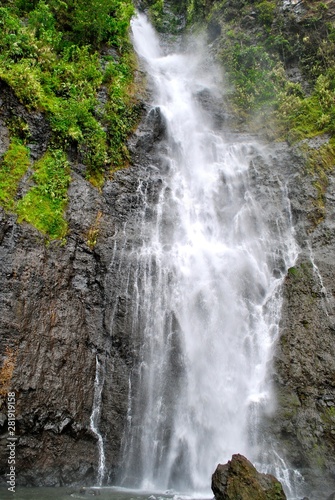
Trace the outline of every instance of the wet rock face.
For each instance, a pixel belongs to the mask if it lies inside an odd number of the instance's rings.
[[[277,406],[269,424],[270,433],[280,442],[288,460],[304,476],[307,496],[312,499],[326,498],[335,488],[335,298],[335,223],[335,200],[334,196],[335,176],[330,174],[328,189],[325,196],[325,219],[316,227],[309,222],[314,220],[313,214],[315,209],[312,180],[300,170],[300,176],[288,186],[292,205],[292,210],[300,252],[296,265],[290,269],[285,280],[283,292],[284,297],[279,341],[275,353],[273,379]]]
[[[96,355],[103,364],[106,374],[103,389],[103,408],[100,425],[101,432],[109,444],[107,455],[108,473],[112,474],[118,465],[120,445],[127,408],[128,380],[134,349],[130,340],[129,312],[118,307],[115,315],[116,327],[113,340],[109,315],[115,304],[121,303],[124,292],[120,288],[125,279],[120,268],[114,282],[110,283],[107,277],[109,263],[118,244],[117,225],[104,221],[101,238],[93,252],[84,241],[86,230],[85,223],[79,227],[75,212],[70,217],[74,230],[64,248],[55,243],[47,247],[39,234],[29,226],[16,224],[14,217],[3,216],[4,233],[1,248],[1,316],[2,348],[9,346],[16,354],[16,364],[11,385],[17,396],[17,456],[18,484],[39,485],[59,485],[73,483],[95,484],[97,475],[98,453],[97,440],[90,427],[93,404]],[[86,209],[86,217],[94,222],[96,208],[89,210],[96,192],[83,181],[78,181],[70,188],[75,196],[70,205],[83,204],[81,210]],[[1,465],[6,465],[6,420],[2,420]],[[102,205],[107,220],[108,207],[96,196],[95,203]],[[125,190],[119,189],[119,199],[122,195],[127,199]],[[118,249],[113,259],[118,260]]]
[[[10,387],[16,394],[16,434],[18,438],[16,449],[17,484],[58,486],[65,484],[92,484],[96,482],[99,462],[97,437],[91,427],[97,357],[103,368],[102,409],[99,430],[106,444],[106,480],[112,480],[120,461],[121,441],[126,420],[129,373],[136,357],[136,347],[131,338],[131,319],[124,288],[128,267],[123,264],[132,261],[129,255],[141,242],[138,227],[138,214],[143,217],[144,191],[147,217],[160,189],[160,173],[149,165],[154,162],[154,148],[148,145],[156,139],[146,130],[146,161],[115,174],[114,181],[107,181],[102,194],[83,178],[75,164],[73,166],[67,213],[69,232],[66,243],[52,242],[47,244],[43,236],[29,224],[18,224],[15,215],[0,210],[0,329],[1,333],[0,354],[0,367],[6,358],[8,348],[14,353],[15,365]],[[32,117],[27,114],[26,120],[33,130],[36,155],[40,155],[47,149],[48,137],[44,117]],[[0,397],[0,467],[2,482],[5,477],[7,461],[6,437],[7,423],[5,398]],[[26,111],[20,106],[12,95],[4,92],[5,116],[13,109],[25,115]],[[160,122],[159,112],[153,116],[155,123]],[[4,133],[2,143],[5,149],[7,137]],[[140,128],[137,137],[142,137],[144,133]],[[92,232],[95,231],[94,242],[90,241]]]
[[[293,465],[301,471],[312,490],[321,491],[324,495],[335,488],[334,478],[335,464],[334,458],[335,440],[335,341],[333,307],[334,287],[334,267],[323,259],[315,247],[314,262],[316,269],[308,258],[302,255],[297,264],[289,273],[285,283],[281,336],[275,358],[275,385],[277,400],[276,416],[272,425],[272,432],[277,435],[287,452]]]
[[[96,459],[95,440],[89,429],[89,417],[92,405],[92,376],[94,380],[94,354],[87,349],[90,338],[89,321],[95,321],[85,310],[85,301],[72,285],[78,272],[79,256],[83,254],[75,242],[69,242],[66,249],[55,246],[46,248],[43,240],[35,230],[28,226],[17,226],[14,217],[1,221],[8,225],[1,246],[1,305],[2,311],[1,328],[5,341],[2,346],[8,345],[15,351],[16,365],[11,385],[17,396],[16,432],[19,437],[17,448],[17,469],[21,471],[18,479],[21,484],[37,484],[58,485],[75,478],[75,473],[69,465],[75,461],[77,471],[92,477],[91,465]],[[87,272],[95,272],[94,259],[88,259]],[[5,433],[1,442],[1,456],[5,459]],[[76,455],[84,458],[77,461]],[[2,432],[7,428],[5,422]]]
[[[253,465],[242,455],[237,454],[233,456],[231,461],[224,465],[219,464],[212,477],[212,490],[216,500],[285,500],[286,496],[279,481],[272,475],[259,473]]]
[[[8,147],[9,143],[9,138],[8,127],[15,131],[18,136],[28,141],[27,145],[30,151],[31,158],[34,160],[38,159],[46,150],[51,133],[50,128],[44,116],[41,112],[28,110],[18,101],[10,87],[4,81],[0,80],[0,107],[1,111],[0,116],[0,156],[4,153]]]

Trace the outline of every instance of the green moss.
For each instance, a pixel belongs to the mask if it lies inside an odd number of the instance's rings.
[[[297,88],[296,84],[285,83],[278,99],[278,109],[277,116],[279,129],[284,130],[289,130],[291,134],[291,139],[301,140],[303,138],[313,137],[322,133],[327,133],[334,134],[335,108],[334,104],[335,96],[335,77],[331,69],[323,75],[320,75],[317,79],[313,93],[309,96],[305,96],[300,88]]]
[[[9,118],[5,121],[11,137],[14,137],[22,141],[22,144],[27,144],[31,136],[28,123],[21,117],[14,115]]]
[[[24,146],[20,140],[13,139],[0,165],[0,204],[7,210],[16,212],[19,216],[19,221],[27,221],[52,239],[61,238],[66,235],[67,225],[64,215],[67,199],[67,190],[70,180],[69,165],[64,154],[61,150],[48,151],[34,166],[34,173],[32,177],[35,184],[21,200],[15,200],[19,183],[30,165],[28,148]]]
[[[40,78],[41,73],[40,68],[36,67],[30,59],[22,59],[22,60],[6,68],[0,68],[0,78],[7,82],[11,86],[19,100],[30,109],[42,108],[41,104],[46,101],[45,91],[44,90],[41,83]]]
[[[0,204],[7,210],[15,210],[15,198],[20,180],[26,172],[29,166],[29,150],[22,144],[20,140],[13,138],[11,143],[3,159],[0,164]]]
[[[306,169],[309,175],[313,176],[314,180],[313,184],[316,189],[317,194],[314,201],[314,204],[317,210],[318,216],[317,220],[313,221],[316,224],[320,223],[324,218],[325,214],[325,196],[329,181],[328,180],[328,174],[334,170],[335,166],[335,149],[334,138],[332,140],[316,149],[314,148],[304,148],[307,152],[307,156]]]
[[[312,279],[313,279],[313,267],[311,263],[309,262],[303,262],[298,265],[290,268],[288,270],[288,277],[290,278],[294,281],[302,281],[306,282],[306,283]]]
[[[0,30],[1,34],[0,41],[0,54],[1,52],[0,60],[2,61],[6,60],[12,62],[16,62],[20,59],[33,56],[35,52],[35,47],[33,43],[32,44],[33,38],[28,28],[21,24],[20,20],[10,8],[0,7]]]
[[[101,186],[109,172],[128,164],[128,154],[125,141],[137,122],[139,111],[134,98],[133,78],[135,65],[129,38],[129,23],[134,10],[132,0],[95,0],[88,3],[83,0],[64,2],[59,0],[39,1],[20,0],[9,4],[6,8],[0,8],[0,27],[2,36],[0,40],[0,77],[9,84],[20,101],[29,109],[38,109],[46,114],[51,125],[53,147],[57,149],[77,148],[79,161],[85,164],[88,179],[96,186]],[[97,101],[97,94],[103,83],[108,86],[109,102],[106,107]],[[107,65],[102,63],[100,51],[103,43],[105,48],[112,46],[114,55]]]
[[[64,212],[67,202],[67,191],[70,180],[69,169],[69,165],[64,154],[61,150],[53,150],[46,153],[35,165],[35,171],[33,178],[35,184],[21,200],[17,204],[17,212],[19,216],[19,221],[27,221],[33,225],[44,234],[48,235],[52,239],[62,238],[66,235],[67,229],[67,223],[64,217]]]
[[[280,418],[284,418],[286,420],[294,420],[296,417],[300,408],[301,408],[301,403],[298,396],[295,392],[291,392],[287,390],[282,390],[277,394],[278,400],[278,406],[280,409]],[[282,337],[279,341],[284,344]],[[286,341],[286,348],[288,347]]]
[[[0,9],[0,78],[8,83],[21,103],[30,110],[38,110],[44,113],[49,122],[52,133],[48,151],[33,167],[34,173],[32,177],[34,184],[22,199],[16,203],[15,198],[19,182],[29,165],[28,150],[17,140],[13,141],[1,164],[0,179],[0,201],[5,209],[17,211],[20,221],[29,222],[51,239],[63,238],[68,230],[64,215],[67,199],[67,190],[70,180],[70,168],[66,158],[69,148],[77,153],[78,161],[86,165],[86,177],[95,187],[100,187],[111,172],[128,165],[129,155],[126,146],[126,139],[137,123],[140,111],[133,96],[135,92],[133,82],[135,63],[129,38],[129,27],[134,8],[132,0],[94,0],[90,2],[82,0],[72,0],[65,2],[58,0],[13,0]],[[29,141],[29,128],[22,119],[14,118],[7,124],[11,134],[21,138],[22,142]],[[108,88],[108,104],[99,102],[97,96],[102,84]],[[101,54],[102,49],[107,52],[111,47],[113,55],[106,65]]]
[[[288,274],[291,276],[298,276],[299,274],[299,270],[295,267],[290,267],[288,270]]]
[[[324,410],[322,417],[323,422],[332,427],[333,425],[335,428],[335,407],[333,406],[334,407],[330,407]]]
[[[325,469],[327,452],[326,448],[324,444],[316,443],[315,443],[311,449],[307,451],[307,456],[311,466],[320,470]]]

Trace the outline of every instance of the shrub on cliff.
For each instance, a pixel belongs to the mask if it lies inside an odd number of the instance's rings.
[[[18,0],[6,3],[0,10],[0,78],[10,86],[21,103],[28,109],[41,111],[47,116],[52,131],[51,150],[62,150],[65,155],[71,150],[71,155],[76,150],[77,160],[85,165],[86,176],[95,186],[100,186],[113,170],[127,164],[128,154],[125,142],[138,118],[138,108],[134,99],[133,76],[135,65],[128,33],[130,21],[135,9],[131,0],[94,0],[90,2],[80,0],[65,2],[58,0]],[[53,238],[64,233],[64,229],[51,230],[52,224],[44,224],[41,219],[48,220],[48,204],[40,204],[39,209],[31,202],[28,216],[27,203],[17,204],[13,201],[17,193],[13,186],[11,193],[12,199],[1,203],[7,209],[24,208],[25,218]],[[12,140],[20,139],[24,148],[28,144],[29,130],[25,135],[16,130],[12,136]],[[100,102],[98,94],[103,87],[106,98]],[[6,162],[1,162],[0,171],[6,172]],[[38,164],[32,166],[38,178]],[[17,187],[19,179],[12,183]],[[16,169],[16,174],[22,170]]]

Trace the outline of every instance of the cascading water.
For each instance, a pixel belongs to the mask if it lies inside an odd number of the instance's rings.
[[[99,460],[98,473],[97,484],[101,486],[104,478],[105,470],[105,460],[104,445],[102,436],[99,430],[100,417],[101,409],[101,404],[103,384],[104,374],[103,366],[96,355],[96,368],[94,388],[93,405],[92,411],[90,419],[90,427],[97,439],[98,446]]]
[[[290,218],[290,207],[284,187],[278,188],[280,209],[268,213],[257,199],[258,175],[252,159],[266,153],[249,138],[247,141],[214,129],[199,100],[200,91],[217,92],[213,71],[203,59],[185,54],[162,54],[156,35],[144,16],[138,15],[132,23],[135,49],[144,63],[153,85],[154,108],[159,108],[166,122],[167,136],[163,157],[162,187],[152,224],[150,238],[144,238],[140,251],[136,250],[137,270],[132,289],[133,334],[140,340],[140,362],[131,377],[127,427],[123,441],[124,458],[122,484],[151,490],[208,491],[211,476],[218,462],[224,463],[235,453],[242,453],[252,460],[258,460],[260,444],[259,425],[262,410],[271,406],[271,389],[267,379],[267,367],[278,332],[281,303],[280,287],[287,268],[293,265],[297,253]],[[148,233],[148,222],[143,218],[143,228]]]

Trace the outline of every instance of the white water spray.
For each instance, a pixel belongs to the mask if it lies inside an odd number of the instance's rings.
[[[328,308],[330,308],[331,300],[332,302],[331,294],[329,293],[324,285],[323,279],[322,277],[319,269],[315,262],[314,254],[311,245],[309,241],[307,239],[306,243],[309,251],[310,257],[311,264],[312,262],[313,271],[320,285],[321,290],[323,307],[326,314],[329,318],[329,315]]]
[[[123,484],[150,490],[208,491],[211,476],[218,462],[224,463],[235,453],[242,453],[252,460],[258,456],[261,412],[271,406],[271,389],[267,380],[267,368],[278,333],[281,303],[280,287],[286,270],[293,265],[297,253],[290,220],[289,205],[283,189],[279,197],[280,208],[272,221],[257,200],[257,173],[251,167],[252,160],[262,149],[251,141],[243,142],[239,139],[227,141],[220,132],[215,132],[199,103],[199,90],[215,90],[215,82],[203,59],[181,54],[163,55],[156,35],[144,16],[138,15],[132,25],[135,49],[144,63],[154,86],[154,104],[165,117],[168,136],[164,164],[169,164],[169,173],[165,174],[150,241],[145,241],[137,257],[136,281],[133,285],[133,333],[141,339],[141,361],[131,386],[132,396],[129,400],[127,434],[124,439]]]
[[[102,485],[105,473],[105,460],[104,445],[102,436],[99,430],[100,417],[101,411],[101,402],[103,385],[104,373],[103,366],[96,355],[96,370],[94,388],[93,404],[92,411],[90,419],[90,428],[97,438],[98,442],[99,461],[98,472],[97,485],[100,486]]]

